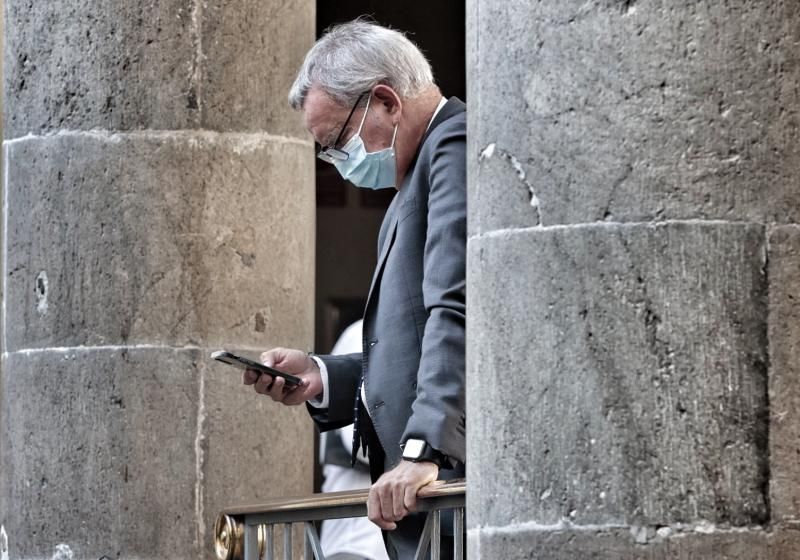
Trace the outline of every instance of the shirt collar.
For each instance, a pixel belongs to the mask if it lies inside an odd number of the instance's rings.
[[[444,106],[447,103],[447,99],[445,97],[441,97],[441,98],[430,120],[426,129],[426,131],[428,130],[439,112]]]

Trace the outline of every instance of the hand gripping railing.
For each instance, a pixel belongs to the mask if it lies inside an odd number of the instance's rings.
[[[292,560],[292,523],[302,523],[304,527],[304,560],[325,560],[314,521],[367,516],[368,489],[351,491],[317,494],[300,498],[277,499],[262,504],[229,508],[222,512],[215,523],[215,553],[218,560],[273,560],[275,544],[274,531],[276,525],[282,525],[284,560]],[[464,560],[464,536],[465,480],[446,481],[438,481],[421,489],[418,495],[417,510],[429,512],[415,555],[415,560],[424,559],[430,547],[431,560],[440,560],[441,540],[441,510],[454,509],[454,560]]]

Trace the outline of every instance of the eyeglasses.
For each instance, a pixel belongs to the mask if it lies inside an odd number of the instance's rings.
[[[349,159],[349,155],[346,151],[336,148],[342,138],[343,135],[351,118],[363,97],[370,92],[366,91],[361,93],[351,110],[338,135],[332,145],[323,147],[318,145],[319,147],[316,154],[319,159],[332,164],[338,161],[345,161]]]

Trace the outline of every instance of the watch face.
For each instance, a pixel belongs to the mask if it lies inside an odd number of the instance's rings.
[[[419,458],[422,454],[424,450],[425,445],[425,441],[416,439],[410,439],[406,442],[403,453],[403,457],[408,458]]]

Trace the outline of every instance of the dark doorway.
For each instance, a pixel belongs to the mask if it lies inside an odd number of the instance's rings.
[[[372,192],[357,188],[343,181],[331,165],[317,161],[317,206],[316,317],[315,350],[321,353],[329,352],[338,336],[347,325],[360,317],[377,258],[377,233],[385,211],[394,194],[394,190]],[[377,2],[373,0],[326,0],[317,2],[317,28],[319,36],[331,25],[366,16],[379,23],[402,31],[421,48],[431,62],[437,83],[446,97],[456,96],[465,101],[465,1],[432,0],[419,4]]]

